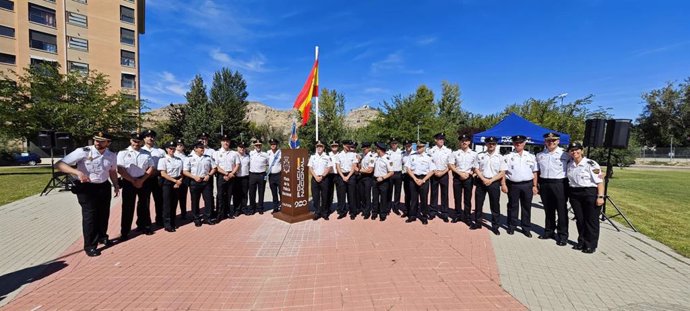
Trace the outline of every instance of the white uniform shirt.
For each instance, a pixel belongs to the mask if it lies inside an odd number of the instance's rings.
[[[377,157],[375,161],[374,168],[374,177],[378,178],[384,176],[389,172],[393,171],[394,169],[393,163],[389,155],[382,155],[384,156]]]
[[[180,158],[183,162],[183,164],[188,156],[186,154],[178,152],[179,151],[175,151],[174,156]]]
[[[202,178],[208,176],[211,170],[215,167],[215,163],[212,158],[212,157],[205,154],[199,156],[195,153],[188,157],[184,165],[184,170],[189,172],[193,175]]]
[[[440,148],[436,145],[428,150],[429,155],[431,156],[435,165],[434,170],[439,170],[439,171],[447,169],[448,163],[448,157],[453,151],[445,146],[445,145]]]
[[[583,157],[579,164],[576,164],[574,160],[569,161],[567,168],[567,176],[570,186],[574,188],[593,187],[597,187],[597,184],[603,182],[601,175],[601,169],[598,163],[585,157]]]
[[[221,148],[214,152],[212,157],[216,165],[222,169],[227,172],[232,172],[235,166],[240,164],[239,154],[235,151],[231,149],[226,150]]]
[[[70,153],[61,160],[64,163],[70,166],[77,165],[77,170],[85,174],[89,178],[91,183],[99,184],[107,181],[109,177],[109,172],[113,170],[117,170],[117,156],[107,148],[102,155],[94,146],[86,146],[88,147],[79,148]]]
[[[131,177],[136,178],[142,177],[146,172],[148,168],[153,166],[153,160],[152,160],[149,152],[142,149],[134,150],[131,146],[126,149],[119,152],[117,156],[117,165],[124,168]]]
[[[570,155],[558,146],[552,153],[545,149],[536,156],[538,165],[538,169],[540,173],[540,178],[555,179],[561,179],[566,178],[566,171]]]
[[[538,166],[536,162],[536,157],[524,149],[521,155],[514,151],[504,156],[507,164],[506,179],[512,182],[520,182],[529,181],[534,179],[533,173],[538,171]]]
[[[181,176],[182,171],[184,164],[183,160],[175,156],[171,157],[172,156],[165,155],[165,157],[159,160],[157,168],[160,171],[165,171],[169,176],[173,178],[177,178]]]
[[[430,172],[434,170],[435,165],[431,156],[426,153],[413,153],[410,157],[407,164],[407,169],[411,170],[414,175],[426,175]]]
[[[374,167],[374,163],[376,159],[377,155],[374,153],[370,151],[370,152],[362,156],[361,164],[361,168],[363,169],[368,168],[372,168]]]
[[[402,171],[404,174],[407,173],[408,165],[408,163],[411,157],[415,152],[412,150],[409,151],[411,152],[403,151],[401,154],[402,167]]]
[[[401,149],[397,149],[396,151],[390,150],[389,149],[386,153],[390,159],[392,163],[392,170],[395,172],[401,172],[403,167],[402,158],[403,153]]]
[[[473,167],[479,169],[485,178],[492,178],[497,175],[501,171],[505,171],[507,167],[505,158],[496,150],[491,154],[484,152],[478,153]]]
[[[153,167],[156,168],[158,167],[158,163],[160,159],[166,156],[166,152],[163,149],[155,147],[149,147],[145,145],[140,148],[147,151],[150,153],[152,161],[153,161]]]
[[[282,152],[278,148],[275,153],[271,150],[267,151],[267,154],[269,158],[269,164],[270,174],[276,174],[281,172],[282,170],[281,161],[280,157],[282,156]]]
[[[319,154],[313,154],[310,158],[308,162],[308,167],[312,168],[315,174],[322,176],[325,174],[327,168],[331,166],[331,160],[327,153],[324,153]]]
[[[334,153],[331,151],[327,153],[331,160],[331,170],[329,174],[337,174],[336,165],[338,162],[338,160],[339,154],[342,152]]]
[[[250,162],[249,171],[252,173],[265,173],[267,170],[269,163],[268,164],[269,157],[266,152],[260,152],[253,149],[249,154],[250,158]]]
[[[454,164],[459,171],[463,172],[472,174],[472,170],[477,154],[476,152],[468,148],[466,152],[465,150],[459,149],[453,152],[449,156],[449,164]]]
[[[359,162],[358,154],[354,152],[348,151],[350,152],[341,151],[337,156],[338,164],[340,165],[340,169],[343,174],[346,175],[353,169],[353,166]]]
[[[244,177],[249,175],[250,169],[249,171],[250,165],[250,157],[249,155],[245,153],[243,157],[239,152],[238,155],[240,159],[240,168],[238,169],[237,176],[240,177]]]

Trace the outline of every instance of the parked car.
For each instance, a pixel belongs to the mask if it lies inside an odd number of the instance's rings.
[[[34,166],[40,163],[41,163],[41,159],[39,155],[35,153],[13,153],[13,156],[15,164],[19,164],[22,165],[27,164],[31,166]]]

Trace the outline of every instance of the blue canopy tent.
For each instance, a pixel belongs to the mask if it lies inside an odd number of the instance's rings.
[[[496,136],[499,140],[499,144],[512,144],[511,136],[518,135],[523,135],[527,136],[527,144],[543,145],[544,143],[543,135],[549,132],[556,132],[552,130],[542,127],[531,122],[514,113],[510,113],[510,114],[493,127],[483,132],[477,133],[473,135],[473,144],[484,144],[484,138],[491,136]],[[560,136],[560,144],[567,145],[570,141],[569,135],[557,132]]]

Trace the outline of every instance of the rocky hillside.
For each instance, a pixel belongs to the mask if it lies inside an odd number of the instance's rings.
[[[259,102],[249,102],[247,109],[247,119],[257,124],[264,124],[269,123],[284,133],[289,133],[292,119],[291,116],[294,110],[277,110]],[[379,111],[366,105],[365,106],[350,110],[346,115],[346,125],[352,128],[358,128],[366,126],[370,122],[379,114]],[[160,108],[151,111],[146,114],[146,120],[143,126],[145,128],[150,128],[157,122],[164,120],[168,116],[165,114],[166,108]],[[185,105],[183,104],[174,104],[177,105]]]

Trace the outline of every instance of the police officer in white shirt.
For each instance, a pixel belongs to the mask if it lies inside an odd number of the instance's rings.
[[[322,218],[328,221],[330,212],[330,208],[327,204],[328,194],[327,196],[328,186],[326,182],[326,177],[329,173],[331,168],[331,159],[324,151],[324,145],[321,141],[317,141],[315,146],[317,151],[310,158],[308,164],[310,175],[312,176],[311,185],[312,198],[314,213],[313,221]]]
[[[398,142],[397,138],[390,138],[390,149],[386,153],[392,163],[393,175],[390,179],[390,189],[388,194],[390,202],[392,198],[391,207],[393,212],[397,215],[401,215],[400,209],[402,205],[400,201],[402,188],[402,165],[402,151],[398,147],[399,142]]]
[[[270,150],[267,152],[269,159],[268,180],[269,188],[272,194],[273,211],[271,212],[275,213],[279,211],[281,206],[280,197],[280,186],[281,180],[280,178],[282,169],[281,158],[281,151],[278,147],[280,141],[274,138],[269,140]]]
[[[328,203],[329,209],[333,205],[334,197],[334,191],[338,183],[340,182],[340,178],[337,178],[338,176],[336,167],[337,159],[339,152],[339,147],[340,143],[338,141],[334,140],[330,142],[330,150],[328,153],[328,155],[331,159],[332,166],[331,167],[330,172],[327,177],[328,187],[329,187],[328,191]]]
[[[394,174],[394,169],[392,160],[386,153],[386,145],[381,142],[377,142],[376,145],[377,158],[374,164],[374,173],[375,182],[373,188],[373,209],[372,220],[376,219],[377,214],[382,222],[385,220],[389,212],[390,201],[390,197],[388,194],[391,189],[391,178]]]
[[[111,181],[114,186],[114,197],[118,196],[120,189],[117,177],[117,162],[116,155],[108,149],[112,138],[108,133],[101,131],[93,135],[94,145],[76,149],[54,165],[60,171],[77,177],[73,191],[77,196],[82,212],[82,228],[84,239],[84,251],[89,257],[98,256],[102,253],[97,248],[99,242],[107,246],[112,244],[108,238],[107,231],[110,209],[111,195],[110,197]]]
[[[187,202],[189,183],[190,179],[182,175],[182,183],[178,191],[178,199],[181,213],[180,214],[180,218],[184,221],[187,217]],[[176,150],[173,156],[180,158],[184,163],[187,158],[184,141],[181,139],[176,139]]]
[[[430,155],[426,151],[427,142],[417,142],[417,152],[412,154],[407,162],[406,166],[407,172],[410,177],[410,194],[408,198],[410,201],[410,211],[406,222],[414,222],[418,217],[425,226],[428,222],[429,212],[428,205],[429,179],[433,176],[435,165]]]
[[[598,163],[583,156],[582,151],[583,148],[580,142],[574,142],[568,145],[569,154],[572,158],[567,167],[567,177],[569,181],[569,200],[575,214],[578,235],[577,244],[572,248],[589,254],[594,253],[598,245],[600,226],[598,217],[601,212],[601,207],[604,203],[605,197],[604,184],[602,178],[602,172]]]
[[[445,222],[449,222],[448,215],[448,201],[449,203],[448,190],[449,177],[448,160],[449,156],[453,151],[445,146],[445,133],[439,133],[434,135],[435,145],[427,151],[434,161],[435,166],[434,170],[434,174],[431,179],[431,220],[436,215]],[[439,187],[440,189],[441,203],[440,208],[438,203]]]
[[[215,225],[215,220],[211,218],[214,209],[213,188],[211,181],[216,171],[216,165],[211,156],[204,154],[204,144],[198,141],[194,146],[192,155],[190,155],[184,165],[183,174],[190,179],[190,189],[192,210],[195,226],[199,227],[202,225],[202,221],[199,204],[202,196],[205,204],[204,219],[204,223],[211,225]]]
[[[401,153],[402,169],[402,186],[404,195],[403,199],[404,203],[401,207],[402,211],[402,218],[408,217],[410,210],[410,205],[411,197],[410,193],[412,184],[411,178],[407,170],[407,165],[410,158],[414,151],[412,148],[412,141],[405,139],[403,143],[405,150]]]
[[[203,144],[204,151],[203,154],[207,155],[211,157],[212,157],[215,150],[208,145],[209,141],[209,134],[205,132],[203,132],[197,136],[197,140]],[[193,150],[189,153],[190,157],[194,152]]]
[[[355,150],[353,140],[345,140],[343,143],[343,150],[337,156],[336,169],[338,176],[336,177],[338,181],[337,185],[338,205],[338,219],[345,218],[349,209],[350,218],[354,220],[358,211],[357,190],[357,180],[356,173],[358,169],[359,157]],[[346,209],[346,199],[349,208]]]
[[[162,180],[163,211],[163,223],[165,231],[170,232],[175,232],[176,230],[175,217],[179,195],[179,191],[183,183],[182,176],[182,172],[184,164],[182,159],[175,156],[176,144],[173,140],[164,145],[166,151],[166,155],[158,161],[157,168],[160,172]]]
[[[262,151],[262,142],[260,139],[256,139],[253,144],[254,148],[249,154],[250,158],[249,191],[249,202],[251,213],[259,212],[259,214],[263,214],[264,210],[264,197],[266,182],[265,178],[269,163],[269,157],[267,153]],[[257,190],[258,192],[258,205],[257,202]]]
[[[374,180],[373,175],[374,163],[377,156],[371,149],[371,143],[367,142],[362,142],[361,146],[362,148],[362,153],[360,156],[361,161],[359,166],[358,193],[358,197],[360,202],[360,206],[364,219],[370,219],[372,208],[372,198],[371,193]]]
[[[471,205],[472,191],[474,183],[474,177],[473,166],[477,153],[470,148],[471,142],[471,136],[467,134],[462,134],[458,136],[459,145],[459,149],[451,153],[448,166],[453,175],[453,187],[455,211],[452,222],[455,223],[461,220],[470,226],[471,220]]]
[[[237,150],[240,161],[240,166],[237,172],[237,179],[234,184],[233,199],[234,214],[236,218],[241,214],[250,215],[250,212],[246,210],[247,206],[247,199],[249,186],[250,162],[250,156],[247,154],[246,149],[248,145],[246,142],[239,142],[237,146]]]
[[[216,184],[217,208],[218,211],[216,220],[219,221],[223,218],[234,219],[234,214],[231,210],[230,206],[233,193],[233,188],[240,162],[239,156],[236,151],[231,149],[231,139],[227,134],[221,135],[221,147],[213,153],[213,159],[217,166],[216,178],[217,180]]]
[[[511,137],[512,142],[514,147],[513,151],[505,156],[507,167],[502,183],[501,190],[509,195],[509,203],[507,213],[507,233],[512,235],[518,223],[518,211],[520,211],[520,224],[523,233],[526,237],[531,238],[531,207],[533,195],[538,194],[537,178],[538,167],[535,156],[525,150],[527,137],[523,135],[516,135]]]
[[[545,213],[545,232],[537,238],[542,239],[548,239],[555,238],[558,246],[566,246],[568,239],[568,225],[569,221],[568,217],[566,191],[568,182],[566,174],[567,164],[570,159],[569,154],[559,147],[560,139],[560,134],[553,132],[545,133],[544,137],[546,148],[536,156],[538,165],[539,175],[539,192],[543,205]],[[556,223],[556,213],[559,217]]]
[[[494,234],[499,235],[500,199],[500,184],[507,168],[506,162],[503,156],[498,152],[497,147],[498,138],[491,136],[484,139],[487,150],[478,154],[475,161],[474,167],[474,171],[477,176],[477,186],[475,190],[475,223],[471,225],[470,229],[479,229],[481,226],[483,215],[482,209],[486,195],[488,192],[492,219],[492,225],[491,229]]]
[[[135,199],[137,202],[137,226],[139,230],[148,235],[153,234],[149,209],[150,195],[150,191],[145,182],[153,173],[155,168],[149,152],[141,149],[142,138],[138,132],[132,132],[130,140],[130,146],[126,149],[119,152],[117,156],[117,161],[118,171],[122,179],[119,184],[122,186],[122,199],[121,232],[120,241],[128,240],[134,215]]]
[[[155,131],[149,129],[143,131],[141,135],[143,138],[144,145],[140,148],[149,152],[151,156],[155,170],[153,171],[153,175],[148,178],[146,182],[147,186],[150,190],[152,195],[155,207],[155,222],[158,227],[163,226],[163,207],[162,180],[159,179],[159,173],[157,169],[159,160],[165,156],[166,152],[162,149],[155,146],[155,141],[157,134]]]

